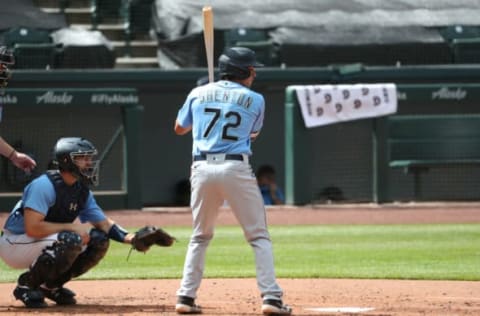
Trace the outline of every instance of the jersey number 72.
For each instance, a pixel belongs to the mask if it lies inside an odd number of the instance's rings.
[[[229,129],[238,127],[241,123],[241,117],[239,113],[234,111],[230,111],[225,113],[225,117],[228,123],[224,124],[222,130],[222,139],[237,141],[239,137],[229,134]],[[221,115],[221,110],[216,108],[205,108],[204,111],[207,114],[212,115],[212,119],[211,119],[205,132],[203,135],[204,139],[208,137],[212,129],[218,122]]]

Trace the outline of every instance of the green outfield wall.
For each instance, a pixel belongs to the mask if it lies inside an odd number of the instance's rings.
[[[444,84],[460,86],[480,83],[480,65],[444,66],[364,67],[360,65],[349,65],[343,67],[275,69],[271,68],[259,69],[253,88],[265,96],[266,104],[266,115],[264,128],[259,138],[253,145],[254,154],[252,164],[254,168],[267,163],[276,167],[280,186],[291,191],[291,184],[287,183],[294,172],[298,182],[297,190],[311,190],[304,201],[291,200],[290,203],[307,203],[316,199],[317,192],[329,187],[339,187],[348,201],[373,201],[384,178],[382,171],[375,175],[372,159],[374,151],[372,136],[374,120],[362,120],[334,125],[319,129],[294,146],[292,150],[286,148],[286,126],[294,124],[300,134],[304,132],[301,124],[286,106],[286,88],[291,85],[301,85],[316,84],[393,82],[407,90],[406,99],[400,100],[399,113],[478,113],[480,109],[480,100],[477,96],[469,102],[458,102],[450,99],[440,103],[430,99],[427,92],[423,92],[426,84],[441,88]],[[133,169],[127,173],[131,178],[132,172],[139,177],[135,195],[140,198],[142,206],[159,205],[173,205],[177,204],[176,187],[178,182],[189,177],[191,157],[191,137],[177,137],[173,131],[175,117],[187,94],[199,78],[206,75],[206,69],[173,70],[95,70],[15,71],[9,89],[79,89],[87,91],[91,89],[134,89],[138,96],[138,103],[143,110],[128,108],[136,113],[128,117],[139,122],[126,124],[136,130],[132,141],[135,145],[126,150],[130,156],[134,150],[139,155],[129,160],[128,167]],[[50,118],[54,121],[65,119],[68,124],[60,125],[54,134],[73,133],[86,134],[102,147],[107,147],[124,116],[119,108],[103,105],[79,107],[75,109],[30,104],[25,106],[6,103],[3,107],[3,117],[0,127],[3,136],[12,142],[21,141],[26,148],[36,147],[23,133],[38,133],[27,121],[39,119],[49,125]],[[393,193],[401,199],[409,199],[408,179],[405,185],[391,190],[383,195],[388,201]],[[295,154],[295,159],[308,167],[301,171],[293,170],[285,158]],[[302,148],[312,136],[319,145],[309,149]],[[106,204],[106,208],[118,208],[118,204]],[[116,165],[115,157],[111,157],[110,163]],[[109,179],[116,176],[107,174],[104,179]],[[4,191],[20,190],[4,187]],[[307,155],[302,154],[306,150],[312,151]],[[39,157],[41,161],[47,161],[46,157]],[[106,116],[108,121],[99,120]],[[417,95],[413,100],[409,95]],[[129,204],[121,202],[129,209]],[[54,144],[41,144],[47,147]],[[43,151],[39,155],[48,155]]]

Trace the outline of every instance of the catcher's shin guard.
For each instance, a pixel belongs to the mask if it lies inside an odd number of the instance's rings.
[[[22,274],[20,281],[25,285],[31,288],[38,288],[41,284],[55,280],[64,273],[69,270],[73,263],[81,252],[82,248],[82,241],[81,236],[73,232],[63,231],[58,234],[57,240],[51,245],[45,248],[27,273]]]
[[[45,284],[49,288],[56,288],[61,286],[73,278],[83,274],[98,264],[105,255],[109,246],[109,239],[106,233],[97,229],[92,229],[90,232],[90,240],[85,250],[76,257],[76,259],[68,270],[54,280],[51,280]]]

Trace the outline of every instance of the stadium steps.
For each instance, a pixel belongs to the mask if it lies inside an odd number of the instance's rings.
[[[158,59],[155,57],[117,57],[116,62],[116,67],[114,68],[153,68],[158,67]]]
[[[91,7],[84,7],[80,8],[76,7],[68,7],[63,10],[63,12],[66,16],[67,22],[69,25],[81,23],[91,23],[93,10]],[[63,13],[61,8],[43,8],[42,6],[41,10],[47,13],[58,14]]]
[[[60,6],[61,1],[57,0],[35,0],[35,2],[44,12],[51,13],[60,13],[63,11],[66,16],[67,21],[71,27],[77,27],[89,30],[95,29],[101,32],[113,45],[116,58],[115,68],[155,68],[159,67],[157,55],[158,45],[157,40],[149,35],[145,35],[128,41],[126,34],[126,25],[117,19],[106,19],[95,27],[92,18],[93,10],[91,6],[91,0],[80,0],[70,1],[69,6],[63,9]]]
[[[149,40],[134,40],[130,42],[130,52],[128,47],[126,46],[124,41],[111,41],[115,49],[118,53],[117,57],[127,56],[135,58],[138,57],[146,58],[147,57],[156,57],[157,53],[157,42]]]
[[[34,2],[38,7],[45,8],[59,8],[61,5],[62,1],[66,3],[67,1],[70,8],[82,8],[89,7],[91,4],[91,0],[76,0],[72,1],[62,0],[34,0]]]

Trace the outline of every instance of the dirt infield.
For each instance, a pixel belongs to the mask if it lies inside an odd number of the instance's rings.
[[[285,301],[294,307],[294,315],[475,315],[480,315],[480,282],[392,280],[312,279],[280,279],[279,283],[285,291]],[[42,310],[28,310],[12,297],[13,284],[0,284],[0,314],[21,315],[39,314],[52,315],[174,315],[175,291],[179,284],[179,280],[121,280],[119,281],[71,281],[68,286],[77,293],[78,302],[77,306],[65,307],[52,305]],[[270,225],[331,224],[387,224],[410,223],[480,223],[480,205],[468,203],[462,204],[410,204],[382,206],[370,205],[350,205],[310,208],[285,207],[268,209],[268,218]],[[260,301],[255,279],[204,279],[199,294],[198,303],[204,307],[204,315],[260,315]],[[188,209],[149,208],[142,211],[128,211],[106,212],[123,226],[141,226],[147,223],[162,226],[190,225],[191,219]],[[237,223],[228,208],[220,213],[218,223],[222,225],[233,225]],[[0,219],[3,223],[6,214],[0,214]]]

